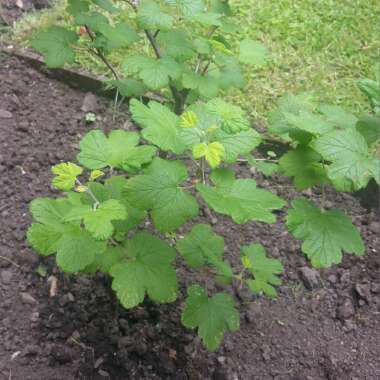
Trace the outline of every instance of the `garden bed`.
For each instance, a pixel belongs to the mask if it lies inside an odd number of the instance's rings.
[[[97,122],[89,126],[84,121],[85,112],[81,110],[85,94],[46,77],[13,57],[0,56],[0,211],[1,215],[0,272],[0,379],[62,380],[81,379],[209,379],[308,380],[331,379],[371,380],[380,378],[380,258],[379,213],[363,209],[354,197],[327,191],[327,206],[341,208],[351,216],[362,234],[367,250],[364,258],[346,257],[341,265],[319,272],[306,269],[307,263],[300,251],[299,245],[284,228],[284,211],[278,212],[278,222],[273,225],[252,222],[236,226],[228,218],[216,214],[213,229],[225,238],[227,259],[236,265],[241,245],[259,241],[266,247],[270,256],[278,257],[286,268],[278,300],[255,297],[236,288],[242,318],[240,332],[227,335],[218,353],[207,353],[194,333],[183,328],[180,321],[180,307],[183,301],[183,289],[177,303],[157,307],[152,302],[127,312],[120,307],[109,288],[109,280],[101,275],[72,277],[59,272],[51,260],[38,258],[25,242],[25,232],[31,221],[27,204],[35,197],[59,194],[49,188],[51,166],[62,160],[74,160],[80,137],[92,128],[131,128],[131,122],[118,121],[114,123],[107,103],[100,99],[90,108],[98,114]],[[237,168],[245,177],[254,176],[260,186],[268,188],[287,200],[297,196],[288,179],[276,177],[270,182],[259,174],[250,173],[246,165]],[[193,272],[179,269],[181,281],[187,284],[195,279]],[[218,289],[201,275],[197,279],[207,286],[210,293]],[[49,295],[55,279],[57,283],[56,296]],[[304,194],[318,202],[321,194]],[[46,275],[37,269],[41,262],[47,269]]]

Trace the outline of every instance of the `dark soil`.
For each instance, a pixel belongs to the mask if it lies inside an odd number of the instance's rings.
[[[38,10],[49,7],[51,0],[0,0],[0,16],[6,23],[10,25],[16,20],[22,16],[26,13],[36,10]]]
[[[236,226],[229,219],[218,215],[213,228],[226,239],[226,257],[238,268],[239,246],[258,241],[267,247],[270,255],[281,259],[286,269],[278,300],[254,297],[247,292],[235,290],[241,313],[241,331],[228,335],[217,353],[206,352],[196,335],[181,326],[180,315],[183,293],[175,304],[159,306],[149,303],[130,311],[120,308],[109,288],[109,280],[103,276],[65,276],[56,269],[53,260],[40,259],[25,243],[25,232],[31,220],[28,211],[28,204],[34,197],[57,195],[49,187],[51,166],[62,160],[74,160],[80,136],[91,128],[129,128],[131,123],[113,122],[106,103],[100,99],[94,106],[99,119],[94,126],[84,124],[84,113],[81,109],[85,95],[30,69],[16,59],[3,56],[0,60],[0,211],[0,379],[26,380],[129,379],[306,380],[375,380],[380,378],[380,258],[379,215],[374,211],[367,211],[350,195],[327,192],[327,206],[341,208],[347,212],[361,231],[368,248],[364,258],[346,257],[341,265],[321,272],[310,271],[297,243],[287,232],[283,225],[285,211],[278,212],[278,223],[271,225],[252,223]],[[270,181],[242,166],[238,169],[243,176],[255,176],[259,184],[288,199],[297,196],[287,179],[279,178]],[[194,280],[195,275],[181,267],[179,274],[185,285]],[[204,275],[198,278],[212,292],[219,290]],[[302,194],[319,202],[321,193]],[[51,298],[52,282],[57,281],[57,294]],[[47,270],[46,276],[37,269],[42,263]]]

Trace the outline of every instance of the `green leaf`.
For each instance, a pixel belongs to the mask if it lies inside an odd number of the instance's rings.
[[[290,114],[297,115],[302,111],[313,111],[316,107],[313,100],[312,96],[308,93],[302,93],[298,95],[294,95],[290,93],[286,93],[279,99],[277,108],[269,113],[269,132],[282,138],[287,141],[290,141],[289,135],[295,128],[291,126],[285,116]]]
[[[52,180],[52,184],[54,187],[63,191],[67,191],[72,190],[75,186],[77,177],[83,172],[83,169],[75,164],[70,162],[58,164],[52,167],[52,173],[56,175]]]
[[[306,110],[302,110],[297,114],[290,113],[284,112],[285,118],[289,126],[293,128],[299,129],[314,135],[321,135],[330,132],[334,130],[334,126],[330,123],[322,119],[321,115],[314,114]]]
[[[152,163],[146,170],[144,175],[139,175],[129,179],[126,188],[126,194],[130,202],[136,207],[143,210],[151,210],[151,214],[156,228],[163,232],[169,232],[179,227],[189,219],[198,215],[198,205],[195,198],[181,188],[180,184],[185,181],[188,177],[185,165],[179,161],[167,161],[159,158],[155,158]]]
[[[150,102],[147,107],[142,103],[134,99],[130,103],[130,109],[133,119],[143,127],[142,135],[145,139],[154,144],[164,151],[168,151],[170,150],[177,154],[183,153],[185,147],[179,132],[179,118],[166,107],[156,102]]]
[[[84,136],[80,142],[80,146],[81,152],[77,156],[77,160],[84,166],[90,169],[100,169],[106,167],[108,164],[108,159],[111,155],[108,144],[107,138],[101,130],[92,130]]]
[[[89,13],[85,13],[77,14],[75,17],[75,23],[78,25],[86,26],[93,32],[100,32],[104,25],[108,25],[109,23],[108,19],[102,14],[97,12],[91,12]]]
[[[380,184],[380,161],[369,152],[367,143],[362,135],[355,130],[336,131],[326,134],[317,139],[312,143],[312,147],[327,161],[331,162],[328,168],[328,175],[331,180],[335,180],[342,177],[351,180],[357,189],[364,188],[372,177]]]
[[[115,232],[118,233],[125,234],[144,220],[146,216],[146,212],[135,207],[126,196],[124,193],[125,188],[128,180],[124,177],[118,176],[113,176],[105,181],[104,187],[107,192],[108,199],[116,199],[120,201],[125,207],[127,211],[128,216],[126,220],[120,221],[114,220],[113,224],[115,228]]]
[[[380,86],[378,81],[376,81],[366,78],[359,80],[357,84],[359,88],[367,97],[371,105],[375,112],[380,110]]]
[[[53,68],[62,66],[67,63],[68,64],[74,63],[75,57],[75,52],[71,46],[77,42],[78,38],[76,33],[59,26],[53,26],[46,30],[39,32],[33,40],[31,44],[33,48],[40,52],[44,57],[46,65]]]
[[[241,89],[245,88],[246,81],[239,63],[235,57],[227,56],[223,56],[222,60],[219,58],[217,63],[219,67],[220,74],[218,80],[219,86],[225,90],[231,87],[235,87]]]
[[[271,285],[281,285],[281,280],[277,276],[283,272],[283,267],[280,261],[276,259],[267,258],[265,248],[260,244],[252,244],[244,247],[243,246],[241,252],[243,265],[254,277],[254,279],[245,280],[248,286],[254,294],[259,294],[262,292],[269,297],[277,297],[277,290]]]
[[[197,114],[193,111],[189,110],[185,112],[181,115],[181,117],[180,124],[182,128],[195,128],[198,124],[199,122]]]
[[[211,0],[210,3],[210,10],[213,12],[221,13],[227,16],[231,16],[232,15],[232,11],[228,1],[222,0]]]
[[[225,154],[224,146],[218,142],[213,142],[208,144],[205,143],[201,143],[194,146],[192,151],[194,159],[198,159],[204,157],[209,164],[211,168],[215,168],[220,165]]]
[[[58,265],[64,272],[73,273],[83,270],[94,261],[96,254],[104,251],[105,247],[104,242],[98,242],[87,232],[77,227],[72,227],[71,230],[65,231],[58,243],[56,260]]]
[[[127,241],[125,247],[125,251],[129,259],[111,268],[110,273],[113,278],[112,287],[121,303],[126,308],[132,308],[143,302],[146,293],[153,301],[162,303],[167,302],[172,302],[176,299],[177,293],[177,282],[176,273],[174,269],[171,265],[176,255],[175,250],[162,240],[147,233],[143,232],[133,235],[133,238]]]
[[[212,76],[206,75],[199,75],[193,72],[188,72],[183,75],[182,80],[183,86],[188,89],[192,89],[198,91],[200,95],[208,99],[217,96],[219,92],[219,88],[218,83]]]
[[[295,149],[290,151],[283,155],[279,161],[280,167],[286,176],[294,177],[294,185],[299,190],[303,190],[307,188],[310,188],[315,185],[320,185],[328,182],[325,170],[323,164],[320,163],[321,159],[321,156],[311,148],[300,145]]]
[[[127,154],[124,162],[122,166],[123,170],[130,172],[135,172],[141,169],[143,165],[150,163],[157,151],[157,148],[153,146],[145,145],[143,146],[139,146],[129,150]]]
[[[218,115],[221,121],[221,127],[225,132],[233,134],[238,132],[245,131],[250,129],[250,124],[248,120],[245,116],[244,111],[239,107],[226,102],[221,99],[214,99],[206,104],[211,113]]]
[[[196,14],[198,14],[204,11],[205,7],[205,5],[204,0],[165,0],[168,4],[175,5],[177,5],[180,9],[185,17],[191,17]]]
[[[368,115],[366,116],[362,116],[358,121],[356,125],[356,129],[365,139],[368,145],[370,146],[380,139],[380,117],[372,116]]]
[[[265,64],[267,59],[267,50],[264,45],[258,42],[248,39],[244,39],[240,44],[240,52],[239,59],[242,63],[250,65],[257,65],[257,66]]]
[[[250,165],[251,165],[256,168],[260,171],[266,176],[269,177],[273,175],[275,173],[279,171],[279,165],[275,163],[263,161],[257,161],[254,157],[250,156],[247,157],[247,158]]]
[[[146,29],[171,30],[173,23],[173,19],[171,15],[164,13],[156,2],[151,0],[142,0],[138,6],[137,19],[137,23],[141,28]]]
[[[63,222],[66,215],[71,211],[72,205],[66,199],[60,198],[56,199],[48,198],[35,198],[30,204],[30,211],[33,217],[37,222],[48,225],[59,225]]]
[[[217,270],[218,274],[228,279],[233,277],[232,269],[228,263],[223,261],[224,249],[224,239],[220,236],[214,233],[210,225],[200,224],[193,227],[190,233],[189,233],[182,239],[177,241],[177,249],[183,257],[188,265],[193,268],[200,268],[208,265],[213,267]]]
[[[66,11],[70,14],[74,16],[75,16],[81,13],[85,13],[89,11],[89,5],[88,1],[80,0],[68,0],[68,6],[66,7]]]
[[[357,117],[338,106],[322,105],[318,107],[318,111],[323,114],[327,122],[335,126],[340,129],[354,129],[357,122]]]
[[[105,10],[111,13],[114,13],[118,12],[118,8],[117,8],[113,5],[111,1],[107,0],[90,0],[92,3]]]
[[[66,216],[65,220],[70,222],[83,219],[85,228],[91,233],[94,238],[101,240],[105,240],[111,237],[114,231],[114,227],[112,223],[113,220],[122,220],[127,218],[127,214],[125,206],[117,200],[113,199],[110,199],[103,202],[95,209],[91,206],[85,206],[73,208],[73,210]]]
[[[117,88],[122,96],[127,98],[134,97],[140,97],[144,95],[147,91],[147,89],[145,85],[140,81],[132,78],[125,78],[127,79],[115,80],[111,81],[111,84]]]
[[[94,273],[98,271],[109,274],[111,268],[115,265],[122,261],[122,260],[126,255],[124,251],[121,246],[111,247],[109,246],[103,251],[96,254],[93,262],[87,267],[86,267],[85,271],[90,273]]]
[[[262,140],[260,134],[252,129],[248,129],[250,130],[243,131],[233,134],[224,132],[223,130],[219,130],[216,134],[216,140],[220,142],[224,147],[225,151],[225,155],[224,160],[229,163],[235,162],[240,155],[247,155],[260,144]]]
[[[157,39],[159,45],[164,53],[176,59],[183,60],[187,60],[192,58],[195,54],[194,48],[192,44],[186,31],[182,30],[172,30],[168,32],[160,32]]]
[[[235,179],[235,174],[232,170],[226,169],[215,169],[211,175],[211,179],[216,186],[212,187],[202,184],[197,184],[197,189],[209,206],[219,213],[231,216],[236,223],[241,224],[252,220],[256,220],[270,223],[274,223],[276,219],[271,211],[282,208],[285,204],[283,200],[268,191],[256,188],[256,182],[252,179]]]
[[[29,228],[27,232],[27,239],[31,246],[42,255],[47,256],[53,254],[57,251],[58,247],[58,243],[62,235],[62,228],[56,225],[48,225],[37,223],[33,223]]]
[[[126,73],[129,74],[133,73],[138,74],[139,78],[143,81],[145,85],[154,90],[156,90],[168,86],[170,79],[178,79],[182,71],[181,65],[172,58],[167,56],[159,59],[154,59],[147,56],[135,55],[129,57],[124,61],[123,68]]]
[[[139,134],[136,132],[127,132],[123,130],[112,130],[107,138],[101,130],[92,130],[83,137],[80,143],[81,152],[77,156],[78,161],[84,166],[90,169],[101,169],[107,166],[121,168],[128,171],[131,170],[131,167],[139,169],[141,165],[150,162],[156,148],[152,147],[135,146],[139,143]]]
[[[103,34],[106,38],[106,47],[109,49],[117,49],[130,46],[134,42],[138,41],[139,37],[137,33],[125,22],[119,22],[113,26],[106,24],[101,24],[99,28],[98,27],[99,32]]]
[[[289,210],[286,222],[289,230],[295,238],[303,241],[302,250],[308,257],[311,261],[312,265],[318,268],[322,268],[329,267],[334,264],[339,264],[342,259],[342,251],[359,256],[364,254],[365,247],[358,231],[347,216],[340,211],[335,209],[323,212],[310,201],[303,199],[297,199],[292,202],[293,209]]]
[[[226,331],[235,331],[239,328],[240,322],[240,317],[235,305],[233,298],[228,294],[224,293],[218,293],[209,298],[204,290],[199,285],[192,285],[188,290],[188,296],[181,319],[184,326],[188,328],[198,328],[198,334],[209,351],[215,351],[220,345]]]
[[[201,24],[205,26],[217,26],[217,27],[222,25],[222,15],[219,13],[205,12],[207,13],[202,13],[196,14],[191,17],[192,20]]]

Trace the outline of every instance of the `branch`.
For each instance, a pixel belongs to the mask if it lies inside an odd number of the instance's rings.
[[[95,48],[95,53],[102,61],[106,66],[112,73],[117,81],[118,79],[119,81],[119,75],[104,55],[99,48]],[[85,25],[86,31],[93,42],[96,39],[87,25]]]
[[[177,115],[182,113],[186,98],[188,94],[188,91],[179,91],[170,79],[169,87],[172,93],[172,95],[175,101],[175,105],[174,110]],[[158,29],[153,35],[152,32],[147,29],[144,29],[144,32],[150,43],[154,51],[156,58],[158,59],[162,58],[162,54],[159,45],[158,45],[155,37],[158,35],[159,31]],[[134,9],[137,13],[137,6],[130,0],[124,0]]]
[[[149,30],[145,29],[144,31],[154,51],[157,58],[160,59],[162,56],[160,49],[158,45],[154,36]]]

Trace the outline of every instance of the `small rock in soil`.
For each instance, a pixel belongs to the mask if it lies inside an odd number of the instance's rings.
[[[0,278],[1,276],[1,282],[5,284],[9,284],[10,283],[13,276],[13,273],[11,271],[7,270],[2,270],[1,273]]]
[[[343,304],[338,307],[337,313],[337,317],[341,320],[343,321],[348,319],[354,316],[355,312],[355,310],[352,302],[350,299],[346,299],[343,303]]]
[[[269,346],[270,345],[264,344],[262,347],[262,356],[264,360],[264,361],[268,361],[271,360],[271,350]]]
[[[23,354],[26,356],[33,356],[38,355],[40,350],[38,345],[34,345],[30,344],[32,345],[27,345],[24,350]]]
[[[335,284],[337,281],[337,276],[333,274],[329,275],[327,279],[328,279],[328,280],[331,284]]]
[[[39,312],[35,312],[31,314],[30,319],[31,322],[38,322],[39,318]]]
[[[99,107],[97,99],[95,95],[91,93],[87,93],[85,96],[81,109],[84,112],[88,112],[92,111],[93,112],[97,111],[98,107]]]
[[[371,222],[369,226],[370,231],[374,232],[376,234],[380,234],[380,223],[375,221],[373,222]]]
[[[253,303],[249,305],[249,307],[245,314],[245,318],[248,323],[253,323],[258,319],[260,318],[261,312],[261,307],[259,304]]]
[[[246,302],[252,301],[253,296],[251,291],[245,287],[243,288],[237,287],[239,288],[235,289],[236,295],[241,301],[248,301]]]
[[[372,284],[371,287],[371,292],[375,294],[376,294],[380,293],[380,283],[374,283],[376,284]]]
[[[125,348],[130,346],[132,344],[131,337],[127,336],[124,336],[120,338],[119,337],[118,344],[119,349]]]
[[[371,295],[370,294],[371,291],[370,284],[356,284],[355,286],[355,290],[358,295],[360,298],[368,303],[369,303]]]
[[[21,292],[20,294],[22,302],[26,304],[34,305],[38,303],[37,302],[35,298],[28,293],[24,292]]]
[[[355,323],[352,319],[349,319],[345,321],[345,325],[344,325],[343,329],[346,333],[349,332],[353,331],[357,329],[357,327]]]
[[[300,268],[299,272],[300,274],[301,279],[303,283],[307,289],[311,290],[315,288],[318,288],[320,284],[320,275],[318,271],[314,269],[305,266],[305,267]]]
[[[0,109],[0,118],[7,119],[9,119],[13,117],[12,113],[6,110],[2,109]]]
[[[163,353],[162,352],[160,356],[160,360],[161,368],[168,374],[173,374],[175,373],[177,369],[175,364],[174,364],[173,360],[171,360],[169,356]]]
[[[51,351],[51,355],[58,363],[63,364],[67,363],[72,361],[72,353],[70,349],[68,347],[61,345],[57,344],[53,346]]]
[[[22,131],[23,132],[28,132],[29,130],[29,122],[27,121],[21,121],[18,125],[18,130]]]

